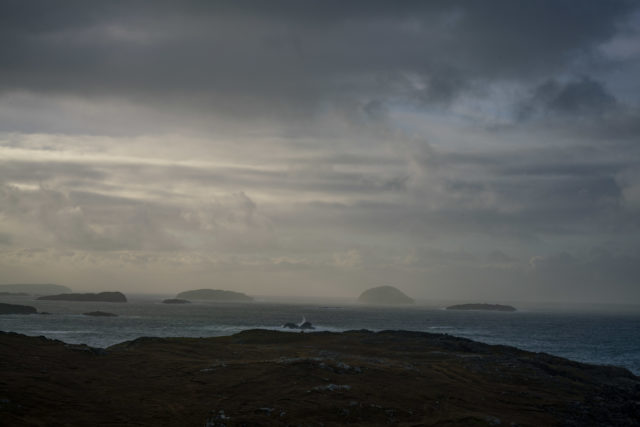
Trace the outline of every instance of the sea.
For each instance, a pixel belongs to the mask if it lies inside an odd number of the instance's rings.
[[[317,331],[337,332],[364,329],[373,331],[390,330],[408,330],[453,335],[491,344],[508,345],[535,352],[542,352],[582,362],[625,367],[635,374],[640,376],[640,309],[636,307],[603,307],[592,309],[569,307],[519,307],[517,312],[469,311],[445,310],[442,304],[418,304],[414,306],[390,307],[360,305],[352,300],[308,301],[291,301],[285,302],[264,298],[248,303],[197,302],[181,305],[162,304],[162,300],[171,296],[155,295],[128,296],[128,303],[43,301],[27,296],[2,296],[0,302],[29,305],[49,314],[0,316],[0,330],[35,336],[43,336],[65,342],[103,348],[119,343],[145,336],[162,337],[209,337],[229,335],[248,329],[286,330],[281,327],[286,322],[299,323],[304,319],[312,323]],[[82,314],[90,311],[104,311],[117,314],[117,317],[93,317]]]

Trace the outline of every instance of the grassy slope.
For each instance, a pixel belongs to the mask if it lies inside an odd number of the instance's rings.
[[[9,425],[125,425],[202,426],[208,419],[211,425],[317,424],[338,425],[349,423],[368,425],[492,425],[499,421],[504,425],[601,424],[621,425],[639,423],[640,380],[624,369],[592,366],[502,346],[491,346],[444,335],[400,332],[290,333],[267,331],[247,331],[233,336],[204,339],[177,338],[173,339],[144,338],[110,347],[105,353],[46,339],[0,333],[0,419]]]

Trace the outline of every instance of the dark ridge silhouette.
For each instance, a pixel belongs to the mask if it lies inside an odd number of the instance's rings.
[[[224,302],[226,301],[231,302],[246,302],[253,301],[253,298],[243,293],[225,290],[203,289],[192,290],[181,292],[175,297],[179,299],[196,300],[208,300]]]
[[[209,338],[141,338],[102,349],[0,331],[0,355],[0,419],[3,425],[72,425],[165,426],[316,425],[436,425],[607,426],[639,425],[640,379],[622,368],[584,364],[541,353],[523,351],[512,347],[489,345],[447,335],[400,331],[352,331],[341,333],[317,332],[294,333],[251,329],[232,336]]]
[[[103,292],[99,293],[87,293],[79,294],[81,293],[64,294],[44,296],[37,298],[39,300],[49,300],[72,301],[88,301],[107,302],[122,303],[127,302],[125,295],[120,292]]]
[[[38,312],[35,307],[23,305],[12,304],[4,303],[0,303],[0,314],[34,314]]]
[[[70,293],[73,291],[71,289],[65,286],[53,284],[4,284],[0,286],[0,292],[25,293],[32,295],[45,295],[65,293]]]

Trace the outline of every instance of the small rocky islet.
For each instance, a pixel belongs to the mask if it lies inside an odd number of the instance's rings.
[[[286,329],[301,330],[314,330],[315,328],[312,324],[311,322],[304,320],[301,323],[297,324],[292,322],[288,322],[282,325],[282,328]]]
[[[495,304],[477,303],[471,303],[469,304],[462,304],[454,305],[446,307],[446,310],[471,310],[490,311],[513,312],[518,311],[515,307],[508,305]]]

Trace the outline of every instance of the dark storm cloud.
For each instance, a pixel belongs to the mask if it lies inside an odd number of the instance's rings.
[[[3,1],[0,10],[0,88],[4,91],[25,90],[39,92],[134,98],[147,102],[193,103],[233,114],[311,111],[323,102],[341,102],[352,97],[367,102],[383,99],[449,103],[459,91],[483,82],[506,78],[517,80],[554,75],[615,34],[617,22],[630,12],[634,3],[625,1],[593,2],[560,1],[516,2],[376,2],[297,1],[259,2],[40,2]],[[568,92],[558,105],[571,107],[573,94]]]
[[[523,106],[520,114],[523,119],[535,114],[556,114],[576,116],[600,116],[615,109],[618,105],[616,98],[607,91],[603,84],[588,77],[584,77],[577,80],[573,80],[563,84],[553,80],[549,80],[537,87],[529,101]]]
[[[632,1],[292,1],[0,1],[0,267],[18,278],[31,271],[54,272],[77,264],[96,275],[93,264],[118,272],[121,258],[141,269],[128,278],[147,277],[147,290],[161,278],[154,268],[185,267],[185,281],[245,271],[232,280],[253,283],[258,293],[266,270],[285,274],[268,280],[296,291],[312,277],[293,273],[313,270],[319,289],[331,280],[348,292],[371,281],[411,282],[423,296],[467,296],[554,295],[554,286],[566,286],[566,298],[578,292],[582,282],[604,296],[606,275],[619,279],[618,300],[637,293],[637,238],[640,227],[640,109],[636,91],[640,6]],[[584,254],[591,246],[608,250]]]

